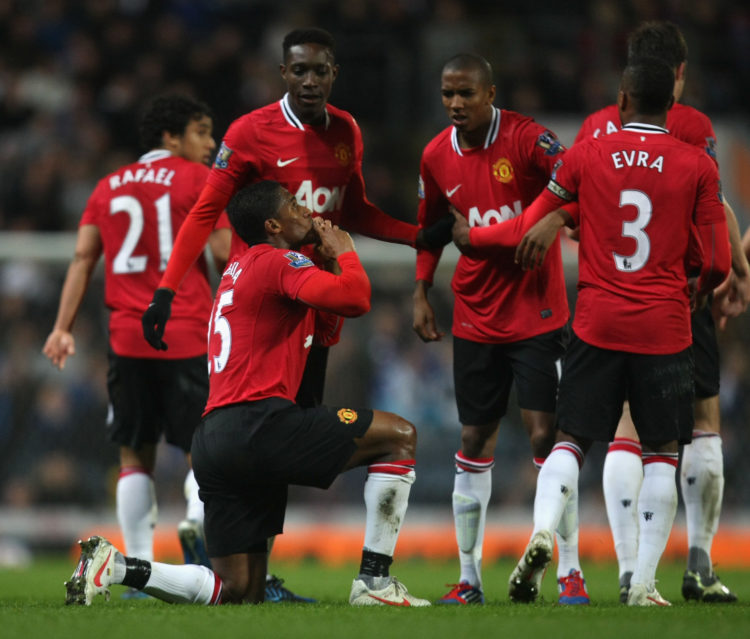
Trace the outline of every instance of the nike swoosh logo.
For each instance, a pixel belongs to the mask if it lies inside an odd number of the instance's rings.
[[[298,157],[295,157],[288,160],[283,160],[280,158],[277,159],[277,163],[276,163],[278,167],[283,167],[288,165],[294,162],[299,159],[299,155]]]
[[[405,599],[403,599],[399,602],[384,599],[371,594],[369,594],[370,597],[387,605],[393,606],[397,606],[410,607],[411,605],[409,601]]]
[[[99,570],[94,577],[94,584],[98,587],[102,587],[101,577],[107,565],[112,552],[111,549],[107,558],[103,563]]]
[[[446,195],[448,198],[452,197],[455,192],[460,188],[461,188],[462,184],[460,184],[449,190],[446,190]]]

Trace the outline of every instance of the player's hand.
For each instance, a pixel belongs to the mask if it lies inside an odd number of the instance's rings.
[[[438,341],[445,335],[437,329],[434,312],[423,289],[418,286],[413,298],[414,305],[413,310],[413,329],[423,342]]]
[[[750,276],[739,277],[733,270],[725,281],[713,291],[712,312],[715,321],[719,329],[722,330],[726,327],[727,320],[738,316],[746,311],[750,297]]]
[[[75,354],[75,344],[73,336],[70,332],[60,329],[54,329],[48,337],[42,350],[43,354],[49,358],[54,366],[63,371],[67,357]]]
[[[452,241],[452,229],[455,219],[452,213],[445,215],[430,226],[425,228],[419,229],[415,243],[415,248],[420,249],[438,249],[443,247]]]
[[[533,226],[524,236],[516,249],[515,262],[521,266],[523,270],[534,270],[542,265],[547,252],[557,236],[559,229],[563,226],[560,216],[553,212],[548,214]]]
[[[158,288],[155,292],[151,303],[142,316],[142,324],[144,337],[149,344],[154,348],[158,350],[167,350],[167,345],[162,338],[169,318],[171,313],[171,304],[175,294],[171,289],[165,288]]]
[[[454,219],[452,230],[452,238],[454,243],[460,252],[465,255],[471,256],[473,252],[470,241],[470,227],[467,218],[454,207],[450,205],[450,211]]]
[[[354,242],[349,234],[336,225],[332,225],[330,221],[321,217],[317,217],[312,219],[314,227],[320,239],[317,249],[326,260],[331,259],[335,259],[343,253],[355,250]]]

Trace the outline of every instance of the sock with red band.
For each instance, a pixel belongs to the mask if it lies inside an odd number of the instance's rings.
[[[414,459],[372,464],[368,468],[368,474],[364,490],[364,497],[366,508],[366,516],[364,550],[392,557],[408,504],[408,499],[411,487],[415,479]]]
[[[639,527],[637,560],[630,584],[644,584],[648,587],[654,584],[657,565],[665,548],[672,528],[677,506],[677,493],[675,476],[678,460],[677,453],[669,454],[643,453],[643,480],[638,501]]]
[[[721,437],[716,433],[693,431],[693,442],[683,448],[681,468],[681,487],[686,517],[688,541],[688,570],[700,573],[703,578],[708,579],[712,574],[711,548],[713,539],[717,531],[722,503],[724,485],[722,443]]]
[[[491,494],[492,480],[492,468],[494,464],[494,457],[484,458],[468,458],[459,451],[455,456],[456,472],[454,482],[454,491],[452,496],[454,520],[460,563],[460,576],[459,581],[468,583],[481,589],[482,585],[481,572],[482,557],[487,508]]]
[[[635,567],[638,548],[638,498],[643,478],[643,469],[641,444],[637,441],[627,438],[616,438],[609,445],[603,468],[602,481],[605,504],[617,558],[621,585],[627,582]]]

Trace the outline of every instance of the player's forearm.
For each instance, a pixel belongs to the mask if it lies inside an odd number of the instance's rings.
[[[727,229],[725,221],[697,226],[704,252],[704,258],[699,283],[699,290],[705,293],[710,291],[721,284],[730,272],[732,265],[731,249],[727,237]]]
[[[320,271],[308,279],[302,286],[298,295],[299,300],[319,310],[336,314],[346,317],[356,317],[364,314],[370,310],[371,288],[370,281],[355,251],[349,251],[338,256],[338,261],[341,268],[341,275],[334,275],[324,271]]]
[[[366,201],[365,208],[349,216],[345,216],[345,220],[342,225],[347,231],[358,233],[365,236],[383,241],[414,246],[418,231],[418,226],[394,218],[385,213],[377,207]]]
[[[538,222],[551,212],[555,212],[559,221],[560,228],[565,225],[570,218],[569,214],[559,207],[568,204],[563,200],[546,189],[524,210],[523,214],[501,224],[496,224],[485,227],[473,227],[469,233],[471,246],[479,248],[506,247],[515,247],[520,243],[524,235]]]
[[[71,331],[76,317],[90,280],[91,275],[99,258],[85,257],[76,255],[69,266],[63,286],[56,319],[53,328],[69,332]]]
[[[177,291],[183,279],[197,258],[201,255],[218,218],[230,199],[230,194],[225,193],[207,184],[182,225],[176,238],[166,270],[158,287]]]

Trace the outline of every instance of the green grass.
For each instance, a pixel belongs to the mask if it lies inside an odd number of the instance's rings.
[[[143,639],[228,638],[241,637],[351,639],[409,637],[434,639],[471,637],[536,638],[641,637],[648,633],[648,639],[670,637],[712,639],[745,637],[750,630],[750,571],[722,570],[721,577],[741,599],[736,605],[685,604],[680,594],[683,564],[663,564],[658,571],[660,593],[673,603],[672,609],[632,609],[619,605],[615,565],[586,563],[585,571],[592,604],[588,607],[557,606],[554,573],[547,574],[543,586],[544,602],[532,605],[515,605],[507,602],[507,579],[512,567],[511,561],[501,561],[484,567],[485,591],[488,601],[485,606],[455,607],[434,607],[425,609],[353,608],[346,603],[356,565],[333,567],[311,562],[273,565],[273,570],[286,579],[289,586],[302,594],[318,596],[320,605],[281,605],[208,607],[169,605],[153,600],[126,601],[119,598],[123,588],[115,587],[110,603],[99,597],[90,608],[64,606],[64,582],[75,567],[72,558],[40,558],[27,569],[0,569],[0,638],[57,639],[97,637],[103,639]],[[445,584],[457,580],[456,562],[396,561],[393,572],[416,594],[433,600],[446,592]]]

